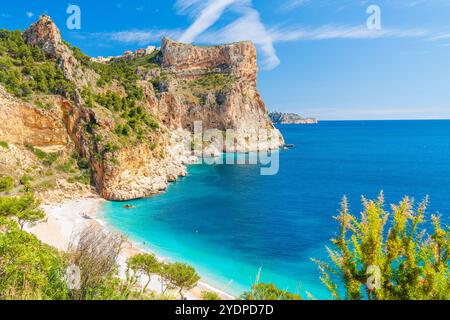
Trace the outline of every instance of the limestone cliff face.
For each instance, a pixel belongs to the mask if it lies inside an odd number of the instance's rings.
[[[23,145],[28,144],[41,147],[58,146],[63,146],[67,144],[68,140],[68,136],[62,118],[62,110],[56,107],[49,110],[41,109],[14,97],[10,94],[6,92],[4,88],[0,84],[0,141],[6,141],[10,143]]]
[[[73,142],[81,156],[88,160],[95,186],[102,197],[112,200],[127,200],[149,196],[165,189],[170,182],[186,174],[185,164],[195,161],[194,153],[185,138],[191,135],[195,121],[202,121],[203,129],[234,130],[238,133],[235,150],[244,152],[279,148],[284,142],[282,136],[273,126],[257,89],[257,76],[256,49],[250,41],[221,46],[201,47],[178,43],[164,37],[156,68],[137,69],[135,74],[139,76],[138,85],[142,88],[143,98],[138,103],[148,114],[158,120],[160,126],[147,141],[125,144],[118,148],[111,148],[109,144],[118,140],[115,130],[121,118],[108,108],[99,106],[87,107],[81,93],[86,87],[97,94],[112,90],[120,96],[127,96],[124,89],[116,80],[106,87],[100,87],[96,84],[100,76],[92,69],[78,61],[72,49],[63,42],[59,30],[48,16],[43,16],[22,35],[28,45],[41,47],[48,57],[57,61],[66,78],[76,86],[71,102],[65,97],[55,98],[55,108],[47,112],[13,98],[0,89],[0,120],[11,119],[20,125],[10,126],[0,121],[0,139],[19,144],[26,142],[35,145],[65,144],[69,139]],[[268,139],[258,143],[248,138],[259,131],[268,131]],[[223,152],[218,146],[212,153]]]
[[[246,81],[256,86],[257,72],[256,47],[249,41],[242,42],[220,46],[200,47],[173,41],[167,38],[162,38],[162,66],[177,74],[178,77],[192,79],[211,73],[227,73]]]
[[[256,145],[246,145],[240,142],[236,147],[237,151],[253,151],[271,149],[276,149],[284,143],[282,136],[274,127],[268,116],[267,110],[257,90],[257,75],[258,71],[255,46],[249,41],[220,46],[202,47],[179,43],[163,37],[161,50],[162,56],[162,66],[164,71],[173,76],[176,80],[167,86],[167,92],[162,94],[157,104],[149,103],[158,108],[153,111],[159,115],[162,121],[172,128],[192,129],[194,121],[202,121],[204,129],[212,128],[224,131],[230,129],[236,130],[242,137],[254,134],[263,130],[268,132],[271,137],[269,142]],[[230,80],[227,86],[203,93],[203,103],[198,104],[182,101],[183,93],[180,89],[183,85],[183,80],[194,80],[216,75],[221,75]],[[152,100],[151,94],[147,97]]]

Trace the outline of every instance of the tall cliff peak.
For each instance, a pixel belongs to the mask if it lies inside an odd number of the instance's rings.
[[[23,39],[28,45],[41,47],[47,56],[57,61],[65,76],[69,80],[75,82],[80,85],[85,85],[89,83],[89,79],[87,79],[83,71],[80,67],[80,63],[74,56],[72,49],[63,42],[60,31],[49,15],[41,15],[38,21],[32,24],[23,34]]]
[[[56,56],[59,47],[62,43],[61,33],[55,24],[52,20],[50,16],[46,15],[41,15],[38,21],[34,23],[25,31],[23,35],[25,42],[29,45],[35,45],[41,47],[45,52],[47,54],[51,56]]]

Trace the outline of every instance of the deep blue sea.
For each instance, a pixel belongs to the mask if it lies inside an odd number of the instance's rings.
[[[361,195],[373,198],[383,189],[387,203],[397,202],[407,194],[420,201],[428,194],[431,201],[429,209],[431,213],[440,212],[445,222],[449,222],[450,202],[450,121],[345,121],[340,122],[325,122],[308,126],[284,125],[279,127],[287,143],[296,144],[294,149],[280,151],[280,172],[273,176],[261,176],[258,165],[195,165],[190,167],[188,176],[172,184],[167,192],[149,199],[131,201],[135,209],[123,209],[124,203],[105,203],[104,218],[107,223],[158,254],[173,260],[186,262],[196,267],[205,282],[236,295],[249,288],[262,266],[261,281],[276,283],[279,287],[303,294],[307,291],[322,299],[331,298],[319,280],[319,271],[310,258],[326,259],[325,247],[338,228],[332,217],[336,216],[341,198],[347,194],[354,214],[359,212]]]

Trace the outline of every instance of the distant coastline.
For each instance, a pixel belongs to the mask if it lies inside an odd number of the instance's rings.
[[[271,120],[274,124],[297,124],[301,125],[306,124],[317,124],[318,122],[319,121],[315,118],[305,118],[297,114],[293,113],[292,113],[270,112],[269,116]]]

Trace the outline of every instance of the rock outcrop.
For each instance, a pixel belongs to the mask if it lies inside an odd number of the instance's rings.
[[[82,70],[80,63],[74,56],[73,51],[63,42],[60,31],[49,16],[43,14],[38,21],[34,23],[23,33],[23,37],[26,43],[31,46],[37,46],[43,49],[47,56],[57,60],[66,78],[75,83],[80,87],[87,85],[96,79],[94,72],[90,71]]]
[[[40,147],[59,146],[65,146],[68,141],[68,136],[62,117],[62,110],[58,108],[56,102],[54,104],[55,107],[48,110],[38,108],[31,104],[23,101],[6,92],[4,88],[0,84],[0,141],[6,141],[10,143],[19,145],[30,144]]]
[[[252,145],[246,144],[241,141],[236,144],[236,151],[241,152],[275,149],[284,144],[281,134],[273,126],[268,116],[266,108],[257,90],[257,75],[258,71],[255,46],[249,41],[220,46],[202,47],[179,43],[163,37],[161,50],[162,58],[162,66],[164,71],[174,76],[177,81],[202,79],[209,76],[219,75],[228,79],[227,85],[211,90],[203,94],[203,104],[188,103],[182,101],[183,93],[179,89],[183,86],[179,82],[168,86],[167,92],[162,95],[155,114],[163,115],[161,120],[166,123],[172,128],[182,128],[192,130],[194,121],[201,121],[204,129],[217,129],[223,131],[231,129],[236,131],[243,141],[248,136],[257,135],[263,131],[270,137],[269,142],[260,142]]]
[[[212,73],[227,73],[243,80],[247,81],[256,86],[256,81],[258,72],[256,54],[256,49],[252,42],[248,41],[219,46],[214,46],[202,47],[176,42],[167,38],[163,38],[161,50],[162,52],[162,66],[175,74],[180,78],[194,79]]]
[[[67,80],[74,84],[75,89],[71,96],[54,97],[52,112],[41,110],[9,95],[0,88],[0,120],[9,119],[20,125],[9,126],[0,121],[0,139],[13,143],[29,143],[40,146],[73,142],[80,156],[88,160],[95,186],[102,197],[112,200],[127,200],[149,196],[165,189],[169,183],[186,174],[186,164],[194,161],[199,154],[195,154],[189,141],[196,122],[201,121],[203,129],[215,129],[223,133],[231,129],[235,131],[234,148],[230,150],[213,140],[204,142],[201,148],[208,149],[208,153],[216,155],[223,151],[243,152],[276,149],[284,144],[283,137],[273,125],[257,89],[257,76],[256,49],[250,41],[211,47],[201,47],[179,43],[163,37],[161,50],[150,67],[141,66],[136,69],[137,85],[142,89],[143,97],[137,103],[145,113],[159,122],[159,126],[145,141],[137,140],[131,143],[116,144],[124,137],[118,137],[116,131],[123,115],[106,106],[94,105],[87,106],[82,94],[87,88],[95,95],[113,91],[120,97],[127,97],[126,86],[115,80],[104,86],[97,85],[100,75],[87,62],[78,60],[72,48],[62,41],[60,31],[48,16],[43,16],[24,33],[23,37],[28,45],[41,47],[46,55],[57,62]],[[103,63],[115,63],[114,59]],[[129,63],[127,58],[120,63]],[[263,134],[263,140],[257,138]],[[138,56],[130,60],[142,58]]]
[[[269,115],[271,119],[274,124],[317,124],[318,120],[315,118],[304,118],[301,116],[297,114],[291,113],[287,113],[273,112],[269,114]]]

